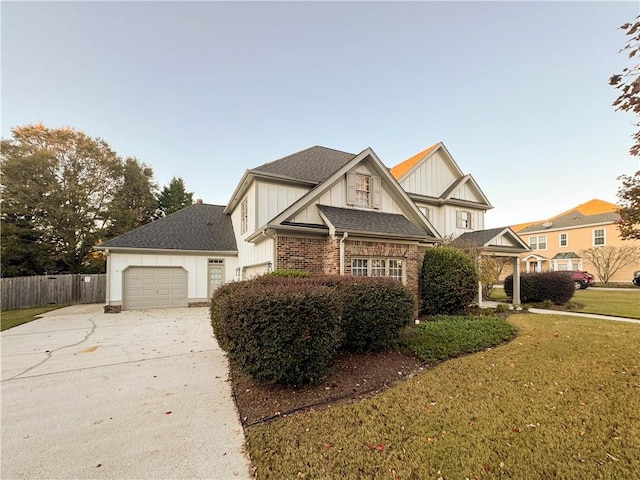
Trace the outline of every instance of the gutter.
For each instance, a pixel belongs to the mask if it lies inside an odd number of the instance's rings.
[[[340,264],[339,273],[342,277],[344,275],[345,265],[344,267],[345,250],[345,246],[344,242],[347,240],[348,236],[348,232],[344,231],[342,238],[340,241]]]

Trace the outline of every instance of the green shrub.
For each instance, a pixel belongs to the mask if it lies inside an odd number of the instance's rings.
[[[446,314],[457,314],[463,312],[469,305],[478,293],[478,272],[473,260],[461,250],[450,246],[427,248],[424,258],[422,272],[421,298],[423,302],[423,311],[429,315]]]
[[[279,269],[267,274],[267,275],[272,276],[290,278],[310,278],[313,274],[312,272],[304,270],[286,269]]]
[[[421,323],[415,327],[417,333],[405,336],[407,346],[425,362],[436,362],[466,354],[477,352],[498,345],[515,337],[517,329],[501,318],[491,317],[439,316],[435,316],[432,321]]]
[[[331,289],[302,282],[292,282],[275,286],[253,281],[251,288],[236,289],[233,296],[226,296],[223,307],[230,336],[228,355],[236,361],[242,370],[256,380],[271,383],[296,384],[318,382],[329,372],[335,355],[342,341],[343,336],[336,303]]]
[[[388,278],[348,277],[337,285],[337,292],[341,307],[342,324],[345,335],[344,348],[350,351],[363,352],[383,351],[396,345],[402,328],[411,323],[415,306],[413,297],[410,291],[399,282]]]
[[[226,352],[229,352],[231,345],[231,340],[234,336],[232,330],[236,326],[229,323],[227,319],[229,306],[229,302],[238,291],[250,288],[253,284],[253,280],[246,281],[230,282],[218,287],[212,295],[210,307],[210,315],[213,332],[220,348]]]
[[[507,304],[501,303],[497,303],[495,311],[498,313],[504,313],[509,311],[509,308]]]
[[[541,302],[548,300],[556,304],[563,304],[570,300],[575,292],[574,283],[570,276],[562,272],[546,272],[542,273],[529,273],[521,274],[520,279],[520,299],[521,303],[534,303]],[[504,287],[507,297],[513,298],[513,276],[510,275],[505,278]]]

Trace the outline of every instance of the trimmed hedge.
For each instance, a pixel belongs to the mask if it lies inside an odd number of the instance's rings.
[[[345,335],[344,348],[350,351],[359,352],[370,352],[381,351],[391,348],[397,344],[401,329],[411,323],[415,306],[413,297],[408,289],[399,282],[388,278],[377,277],[377,278],[360,277],[341,282],[337,286],[338,296],[341,304],[342,322]]]
[[[574,282],[570,275],[560,271],[555,272],[531,273],[520,274],[520,299],[521,303],[527,303],[542,302],[548,300],[558,305],[567,303],[573,296],[575,292]],[[510,275],[505,278],[504,285],[505,292],[508,298],[513,298],[513,275]]]
[[[289,384],[318,383],[329,371],[335,355],[342,342],[343,334],[334,296],[331,289],[299,282],[275,286],[256,282],[246,282],[250,288],[237,288],[233,294],[216,299],[215,313],[224,318],[228,326],[225,331],[229,356],[238,364],[243,371],[258,381]]]
[[[463,312],[470,304],[478,293],[479,274],[473,260],[460,249],[450,246],[441,246],[433,248],[428,248],[425,253],[422,271],[421,297],[423,302],[423,311],[430,315],[455,315]]]
[[[289,384],[312,383],[320,381],[329,371],[334,356],[339,348],[360,352],[380,351],[396,345],[402,328],[411,322],[414,310],[414,299],[409,290],[399,282],[385,278],[322,276],[304,278],[264,275],[251,280],[226,284],[218,288],[212,297],[210,312],[214,333],[222,349],[248,374],[259,381]]]

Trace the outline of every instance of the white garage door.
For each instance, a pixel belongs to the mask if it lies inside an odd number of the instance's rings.
[[[187,307],[187,273],[184,269],[177,267],[130,267],[124,272],[123,287],[124,296],[123,309],[128,310],[179,307]]]

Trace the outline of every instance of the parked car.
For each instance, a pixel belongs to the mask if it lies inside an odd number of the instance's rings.
[[[632,280],[633,284],[639,287],[640,287],[640,270],[633,272],[633,278]]]
[[[586,271],[582,271],[577,270],[573,271],[566,271],[566,273],[570,274],[574,282],[575,289],[585,289],[594,284],[595,282],[595,276]]]

